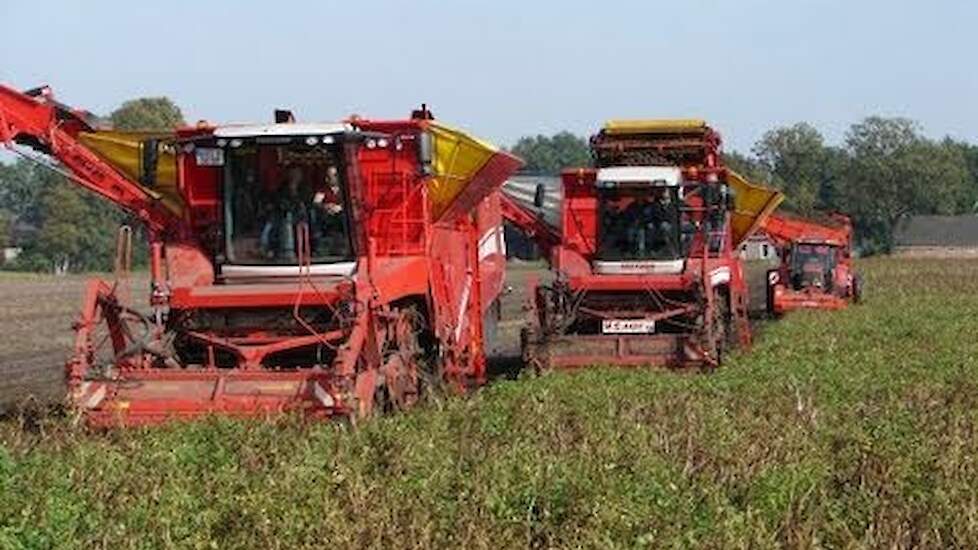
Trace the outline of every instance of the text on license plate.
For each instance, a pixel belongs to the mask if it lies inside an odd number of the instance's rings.
[[[650,334],[655,332],[655,321],[644,319],[606,319],[602,321],[602,333],[607,334]]]

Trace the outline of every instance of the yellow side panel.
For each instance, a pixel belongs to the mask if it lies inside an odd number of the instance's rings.
[[[784,199],[783,194],[779,191],[751,183],[742,176],[728,169],[727,174],[727,182],[735,194],[735,205],[731,221],[734,247],[738,245],[752,235],[774,211]]]
[[[705,121],[700,119],[635,119],[633,120],[610,120],[606,122],[603,128],[604,133],[614,135],[658,133],[702,133],[706,127]]]
[[[172,134],[137,132],[96,131],[79,133],[79,141],[134,182],[139,183],[142,166],[142,141],[149,139],[158,139],[173,138]],[[177,186],[177,172],[176,157],[171,148],[160,146],[158,153],[156,183],[153,189],[141,186],[150,195],[161,199],[168,209],[179,215],[183,212],[183,202]]]
[[[456,129],[433,123],[428,127],[434,139],[434,157],[433,161],[434,177],[429,186],[429,194],[435,220],[439,217],[466,187],[475,175],[498,151],[494,146]]]

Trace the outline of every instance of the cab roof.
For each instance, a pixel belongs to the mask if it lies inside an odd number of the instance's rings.
[[[217,127],[213,133],[213,137],[224,138],[244,138],[266,136],[316,136],[340,134],[353,130],[350,125],[341,123],[275,123],[262,125],[233,125]]]

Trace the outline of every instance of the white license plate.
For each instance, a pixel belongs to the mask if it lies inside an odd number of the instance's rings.
[[[655,321],[643,319],[610,319],[606,320],[602,320],[602,333],[607,334],[650,334],[655,332]]]

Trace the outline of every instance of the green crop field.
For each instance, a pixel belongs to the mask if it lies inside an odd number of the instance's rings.
[[[71,547],[462,547],[950,547],[978,547],[978,261],[871,259],[858,264],[866,279],[867,303],[841,312],[802,313],[761,326],[752,352],[735,356],[714,375],[606,369],[497,382],[469,397],[435,400],[412,412],[371,421],[355,429],[341,423],[305,423],[293,418],[251,422],[220,420],[139,430],[90,434],[61,417],[11,418],[0,424],[0,548]]]

